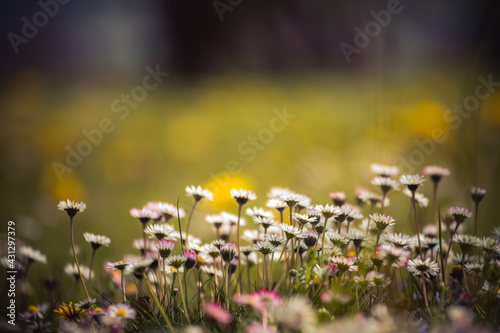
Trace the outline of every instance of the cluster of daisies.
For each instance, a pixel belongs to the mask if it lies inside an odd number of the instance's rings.
[[[86,299],[78,303],[62,303],[53,311],[63,318],[61,325],[118,331],[123,330],[148,330],[158,326],[171,332],[184,328],[223,331],[314,331],[332,324],[334,318],[343,318],[356,313],[375,318],[388,308],[405,312],[408,322],[445,323],[461,310],[462,317],[498,327],[500,310],[500,227],[494,228],[491,235],[480,237],[477,232],[479,206],[487,191],[477,187],[471,187],[471,199],[474,210],[452,205],[442,217],[438,209],[438,189],[442,179],[450,174],[448,169],[436,166],[423,168],[423,175],[403,175],[397,178],[399,171],[395,166],[373,164],[370,168],[375,177],[371,182],[376,191],[363,187],[356,188],[356,197],[349,204],[345,192],[330,192],[330,202],[313,204],[311,198],[286,188],[274,187],[268,192],[265,207],[249,207],[249,203],[257,199],[256,194],[246,189],[232,189],[229,194],[235,201],[235,211],[206,215],[203,222],[196,220],[197,235],[204,234],[203,240],[190,233],[193,215],[199,201],[213,201],[213,193],[199,186],[186,187],[186,195],[192,198],[192,207],[189,213],[170,203],[154,201],[130,210],[130,215],[139,221],[142,233],[132,244],[139,252],[105,264],[110,277],[109,297],[104,297],[87,288],[86,283],[92,280],[92,268],[96,250],[111,243],[107,236],[85,233],[84,238],[90,245],[92,255],[88,267],[79,263],[73,235],[73,219],[86,209],[86,205],[68,200],[60,202],[58,208],[69,215],[74,262],[67,265],[64,271],[80,283]],[[397,219],[387,213],[390,197],[400,190],[408,197],[408,214],[405,219]],[[45,305],[28,309],[23,318],[29,327],[47,324],[39,319],[48,316]],[[47,263],[46,257],[38,251],[25,246],[19,253],[25,258],[25,273],[32,262]],[[432,200],[432,223],[422,225],[417,216],[418,210],[428,206]],[[429,179],[433,188],[431,201],[422,194],[421,186]]]

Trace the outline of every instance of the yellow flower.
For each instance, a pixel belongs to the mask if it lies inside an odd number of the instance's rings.
[[[85,313],[85,310],[79,308],[75,306],[73,302],[71,302],[67,304],[63,302],[59,307],[59,308],[53,311],[61,317],[57,317],[59,318],[66,318],[70,320],[74,320],[80,316],[80,314]]]

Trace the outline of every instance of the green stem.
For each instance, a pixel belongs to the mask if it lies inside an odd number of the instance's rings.
[[[123,295],[123,302],[126,302],[126,294],[124,280],[124,270],[121,270],[121,287]]]
[[[73,218],[74,217],[70,216],[70,231],[71,237],[72,249],[74,257],[75,263],[76,264],[79,275],[81,281],[87,298],[90,298],[88,291],[86,287],[85,282],[82,275],[79,263],[77,257],[75,249],[73,223]]]
[[[240,243],[240,222],[241,216],[242,204],[238,204],[238,214],[237,233],[237,244],[238,264],[238,283],[240,292],[242,292],[242,288],[241,271],[241,262]],[[230,262],[229,265],[230,267]]]
[[[93,248],[93,250],[90,263],[89,270],[89,275],[88,279],[90,282],[92,274],[92,269],[95,255],[96,249]]]
[[[148,289],[148,290],[150,294],[153,298],[160,312],[168,327],[172,333],[174,332],[174,329],[167,316],[157,297],[156,298],[156,294],[153,291],[148,278],[144,272],[144,278],[143,278],[146,282]]]
[[[196,200],[195,198],[194,203],[189,216],[186,228],[186,235],[185,244],[187,247],[189,234],[190,225],[193,214],[194,211],[199,200]],[[184,250],[184,246],[182,246],[182,250]]]
[[[189,317],[189,313],[187,309],[185,298],[185,294],[183,289],[183,282],[185,283],[186,276],[186,272],[184,272],[182,279],[185,281],[180,281],[179,285],[180,285],[181,296],[182,300],[183,307],[185,312],[185,316],[189,324],[191,324]]]
[[[412,191],[412,203],[413,207],[415,224],[417,236],[418,243],[419,249],[420,259],[423,260],[423,256],[420,238],[420,234],[419,229],[417,217],[416,208],[415,191]]]

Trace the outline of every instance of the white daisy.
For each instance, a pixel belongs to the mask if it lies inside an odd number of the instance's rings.
[[[60,201],[58,205],[57,206],[59,210],[64,211],[71,217],[75,216],[78,212],[82,212],[86,209],[86,205],[82,202],[78,203],[78,202],[67,199],[67,201]]]
[[[91,233],[85,232],[84,235],[85,240],[91,245],[94,250],[96,250],[100,247],[102,246],[109,247],[109,245],[111,241],[109,237],[101,235],[96,235]]]
[[[27,259],[29,263],[36,262],[42,263],[43,264],[47,264],[47,260],[46,255],[44,255],[41,251],[37,250],[34,249],[28,246],[21,246],[19,249],[19,254]]]
[[[247,208],[245,213],[253,218],[258,217],[264,218],[271,219],[274,217],[273,213],[269,211],[265,211],[263,208],[259,207],[256,207],[252,208]]]
[[[375,163],[370,166],[372,173],[382,177],[388,177],[398,175],[399,171],[398,167],[380,164],[375,164]]]
[[[370,217],[375,223],[377,230],[380,232],[384,231],[387,227],[395,224],[394,221],[395,221],[391,216],[383,214],[376,213],[368,215],[370,216]]]
[[[200,186],[196,186],[192,185],[193,186],[187,186],[185,190],[186,190],[186,195],[192,197],[196,201],[198,201],[202,199],[206,199],[212,201],[213,199],[213,193],[206,189],[204,189]]]
[[[257,199],[257,197],[252,191],[245,189],[231,189],[230,192],[232,198],[234,198],[239,205],[243,205],[247,203],[249,201]]]
[[[163,224],[153,224],[148,226],[147,228],[143,231],[151,237],[149,238],[155,238],[159,241],[167,238],[170,240],[174,239],[171,235],[175,230],[173,227],[165,223],[161,223]]]
[[[420,174],[416,174],[414,175],[403,175],[401,176],[399,181],[404,185],[406,185],[411,192],[415,192],[418,188],[418,186],[423,185],[424,180],[423,176],[419,175]]]
[[[429,200],[423,194],[419,192],[415,192],[415,200],[419,207],[427,207],[429,203]],[[410,198],[412,198],[412,192],[407,188],[406,188],[401,192]]]
[[[372,185],[379,186],[382,192],[382,193],[387,194],[390,190],[397,189],[398,189],[398,182],[390,178],[384,177],[375,177],[371,182]]]
[[[428,166],[423,169],[423,173],[424,175],[428,175],[434,183],[438,183],[444,176],[448,176],[450,173],[449,169],[441,167],[434,165],[430,166]]]
[[[133,319],[135,318],[137,313],[136,312],[130,305],[124,303],[120,303],[118,304],[110,305],[105,311],[109,316],[113,318],[124,319]]]
[[[428,258],[423,261],[419,258],[413,260],[409,260],[407,264],[407,268],[408,272],[412,274],[412,275],[423,276],[429,279],[439,274],[439,267],[437,263]]]
[[[329,195],[331,200],[332,200],[334,205],[337,206],[341,206],[345,204],[346,200],[346,196],[344,192],[331,192]]]
[[[472,187],[470,191],[472,199],[474,202],[479,203],[483,199],[487,192],[486,190],[479,187]]]
[[[462,224],[464,221],[472,216],[472,212],[468,209],[463,207],[456,206],[452,206],[448,208],[448,213],[453,216],[455,220],[458,225]]]
[[[274,208],[278,210],[279,211],[283,211],[287,206],[287,204],[283,201],[279,199],[270,199],[266,204],[267,207]]]

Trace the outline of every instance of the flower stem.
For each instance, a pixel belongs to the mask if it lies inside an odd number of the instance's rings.
[[[478,226],[478,216],[479,206],[479,202],[475,202],[475,206],[474,223],[474,235],[477,236],[478,234],[478,230],[477,232]]]
[[[238,204],[238,214],[237,233],[237,244],[238,264],[238,283],[240,292],[242,292],[242,288],[241,271],[241,261],[240,242],[240,224],[241,216],[242,204]],[[230,262],[229,265],[230,267]]]
[[[187,247],[189,234],[190,225],[193,213],[199,200],[196,200],[195,198],[194,203],[189,216],[186,228],[186,235],[185,244]],[[182,246],[182,250],[184,250],[184,246]]]
[[[95,255],[96,249],[93,249],[93,250],[90,263],[89,270],[89,275],[88,279],[90,282],[92,274],[92,269]]]
[[[158,299],[152,289],[150,283],[145,273],[143,279],[145,280],[150,294],[153,298],[161,314],[167,325],[172,333],[174,332],[174,329],[168,318],[168,317],[165,312]]]
[[[417,236],[418,243],[419,249],[419,253],[421,260],[423,260],[423,256],[420,238],[420,234],[419,229],[417,217],[416,208],[415,191],[412,191],[412,203],[413,207],[415,224]]]
[[[88,291],[86,287],[85,282],[82,275],[79,263],[77,257],[75,249],[74,241],[73,218],[74,217],[70,216],[70,231],[71,237],[72,249],[74,257],[75,263],[76,264],[79,275],[81,281],[87,298],[90,298]]]
[[[121,270],[121,287],[123,295],[123,302],[126,302],[126,295],[124,279],[124,270]]]
[[[185,285],[186,276],[186,272],[184,272],[182,279],[184,281],[180,281],[179,285],[180,285],[181,296],[184,310],[185,314],[185,316],[189,324],[191,324],[189,317],[189,313],[186,306],[185,293],[184,294],[183,282]]]

